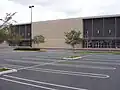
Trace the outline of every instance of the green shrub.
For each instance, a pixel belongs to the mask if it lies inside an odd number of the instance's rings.
[[[13,50],[25,51],[40,51],[40,48],[16,48]]]
[[[81,56],[70,56],[67,58],[74,58],[79,57]]]
[[[4,68],[0,68],[0,72],[9,70],[10,69]]]

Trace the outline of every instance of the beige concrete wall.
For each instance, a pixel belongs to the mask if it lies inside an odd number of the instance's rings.
[[[83,26],[82,19],[78,18],[74,18],[70,19],[66,19],[56,20],[46,21],[34,22],[32,25],[33,29],[32,34],[33,32],[32,37],[32,38],[37,35],[43,35],[46,39],[44,44],[36,45],[33,44],[33,47],[48,48],[71,48],[69,45],[65,44],[64,33],[65,32],[71,31],[73,29],[80,30],[82,34],[81,36],[82,38],[83,32]],[[81,44],[76,47],[82,47],[82,44]]]

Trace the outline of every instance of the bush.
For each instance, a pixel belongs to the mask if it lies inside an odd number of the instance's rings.
[[[67,58],[76,58],[81,56],[70,56]]]
[[[40,51],[40,48],[16,48],[13,50],[25,51]]]
[[[10,69],[4,68],[0,68],[0,72],[9,70]]]

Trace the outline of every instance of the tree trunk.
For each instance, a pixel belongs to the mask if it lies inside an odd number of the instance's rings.
[[[37,48],[39,48],[39,44],[37,44]]]
[[[75,53],[75,46],[73,44],[72,47],[73,53]]]

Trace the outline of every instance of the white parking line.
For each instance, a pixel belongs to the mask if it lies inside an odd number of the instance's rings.
[[[20,84],[30,86],[43,89],[52,90],[58,90],[56,89],[51,88],[40,86],[28,83],[18,81],[9,79],[4,78],[0,78],[2,80],[8,81],[11,82]]]
[[[47,59],[51,58],[49,59],[54,58],[59,59],[65,57],[63,56],[56,56],[58,57],[54,56],[36,56],[34,57],[41,58],[49,58]]]
[[[45,64],[40,64],[28,67],[24,67],[17,70],[19,70],[27,69],[34,68],[40,66],[48,65],[52,63],[43,63]]]
[[[82,59],[84,60],[88,61],[86,60],[90,61],[88,60],[93,61],[101,61],[114,62],[120,62],[120,60],[115,60],[113,59],[109,60],[97,59]]]
[[[47,61],[64,61],[62,60],[55,60],[51,59],[53,60],[49,59],[45,59],[41,58],[43,59],[37,58],[30,58],[26,57],[28,58],[24,57],[26,58],[20,58],[26,60],[30,60],[41,61],[41,60],[44,61],[42,60]]]
[[[18,68],[22,68],[26,66],[23,66],[17,65],[9,64],[0,64],[0,66],[7,67]]]
[[[116,68],[112,67],[108,67],[104,66],[106,67],[100,66],[87,65],[81,64],[83,65],[74,65],[70,64],[72,65],[68,64],[50,64],[53,66],[61,66],[70,67],[83,68],[87,68],[96,69],[109,70],[115,70]]]
[[[63,62],[67,60],[57,61],[49,63],[40,63],[42,62],[38,63],[40,62],[26,61],[17,60],[9,59],[4,59],[4,60],[12,62],[16,62],[29,63],[38,64],[33,66],[28,67],[24,67],[19,69],[20,70],[24,69],[33,68],[39,66],[41,66],[53,64],[59,65],[55,63],[58,62]],[[116,63],[104,62],[99,62],[85,61],[66,61],[69,62],[73,63],[71,62],[75,63],[73,62],[83,63],[87,63],[100,64],[114,65],[120,65],[120,63]],[[107,69],[106,70],[108,69],[111,70],[109,69],[113,70],[117,68],[105,67],[100,67],[96,66],[95,68],[95,66],[91,66],[91,67],[87,65],[85,66],[86,65],[82,66],[84,65],[78,65],[80,66],[76,65],[76,67],[80,67],[83,68],[81,67],[86,68],[92,68],[96,69],[94,68],[99,69],[105,69],[103,70]],[[73,67],[75,65],[67,65],[65,66],[69,66]],[[62,65],[63,67],[63,64]]]
[[[21,70],[31,68],[35,68],[35,67],[47,65],[59,62],[63,62],[68,60],[57,61],[57,60],[53,62],[49,63],[40,63],[42,62],[38,63],[40,62],[27,61],[16,60],[10,59],[3,59],[6,61],[12,62],[16,62],[29,63],[37,64],[37,65],[26,67],[24,67],[17,70]]]
[[[0,66],[10,67],[15,68],[20,68],[16,70],[20,70],[33,68],[40,66],[42,66],[43,65],[43,66],[48,64],[50,63],[44,63],[46,64],[39,65],[40,64],[36,65],[35,65],[27,67],[18,65],[8,64],[0,64]]]
[[[59,87],[71,89],[76,90],[88,90],[86,89],[73,87],[62,85],[61,85],[50,83],[37,81],[24,78],[17,77],[8,75],[3,75],[6,77],[7,77],[15,79],[27,81],[36,83],[41,84],[54,86]]]
[[[110,76],[109,75],[101,74],[91,73],[77,72],[68,71],[60,70],[49,69],[37,68],[33,68],[29,69],[26,70],[30,70],[35,71],[46,72],[50,73],[63,74],[77,76],[84,76],[88,77],[101,78],[109,78]]]
[[[116,63],[108,62],[99,62],[95,61],[67,61],[68,64],[70,62],[72,65],[72,62],[73,62],[74,65],[75,62],[80,63],[88,63],[91,64],[89,63],[96,64],[100,64],[113,65],[120,65],[120,63]]]
[[[44,64],[46,62],[38,62],[28,61],[18,60],[8,59],[4,59],[5,61],[16,62],[27,63],[40,64]]]
[[[80,57],[83,57],[81,58],[92,56],[94,55],[85,55]]]
[[[50,59],[52,58],[61,59],[65,57],[66,56],[60,57],[62,56],[57,57],[51,56],[36,56],[36,57],[41,58],[46,58],[47,57],[47,59],[51,58]],[[91,56],[93,55],[84,55],[80,57],[84,58],[85,57]]]
[[[9,68],[10,67],[15,68],[19,68],[16,70],[21,70],[26,69],[38,67],[38,66],[42,66],[42,65],[35,65],[27,67],[18,65],[8,64],[0,64],[0,66],[4,66]],[[43,66],[46,65],[47,64],[43,64]]]

